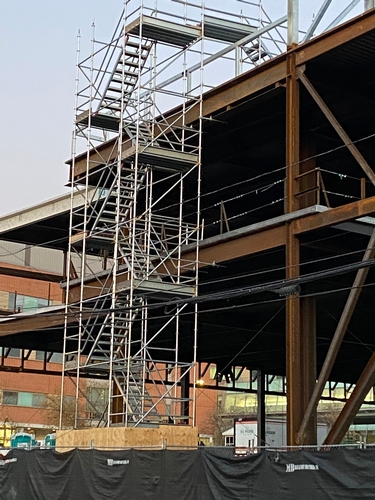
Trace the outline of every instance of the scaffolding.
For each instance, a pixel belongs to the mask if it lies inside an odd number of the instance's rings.
[[[284,51],[285,43],[280,31],[284,18],[271,23],[258,3],[232,0],[225,13],[204,3],[171,0],[163,11],[154,1],[127,0],[110,43],[96,41],[93,27],[91,56],[81,61],[78,47],[76,109],[70,176],[73,197],[82,196],[82,207],[71,207],[66,293],[63,377],[61,399],[63,408],[65,378],[71,379],[76,387],[75,424],[78,428],[87,417],[79,409],[79,400],[85,395],[89,409],[98,410],[85,394],[82,380],[96,377],[107,382],[107,404],[97,424],[134,426],[173,423],[194,424],[198,326],[198,308],[194,300],[198,293],[199,242],[203,234],[200,206],[202,151],[203,109],[203,94],[205,90],[273,56],[273,50]],[[194,249],[192,260],[181,259],[181,249],[187,245]],[[188,332],[181,325],[181,314],[190,316]],[[206,78],[205,66],[212,63],[213,69]],[[78,327],[72,325],[71,314],[77,319]]]

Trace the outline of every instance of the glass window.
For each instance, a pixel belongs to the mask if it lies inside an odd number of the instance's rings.
[[[18,403],[18,393],[14,391],[3,391],[3,405],[17,405]]]
[[[233,446],[234,444],[234,436],[225,436],[225,446]]]
[[[87,387],[87,410],[93,418],[99,418],[103,413],[105,411],[108,399],[108,392],[106,388],[94,387]]]
[[[40,361],[44,361],[45,352],[43,351],[41,351],[37,350],[35,355],[35,359]]]
[[[42,394],[26,392],[6,391],[3,391],[3,405],[11,405],[29,407],[39,407],[43,405],[45,401],[46,395]]]
[[[48,304],[48,300],[46,299],[44,299],[38,298],[37,301],[37,307],[39,308],[46,307],[50,304]]]
[[[216,365],[211,365],[209,369],[210,376],[210,380],[214,380],[216,378],[216,374],[217,370]]]
[[[11,348],[8,354],[8,357],[15,357],[19,358],[20,356],[20,349],[18,348]]]
[[[26,406],[28,407],[33,406],[32,403],[32,393],[24,392],[19,392],[18,395],[18,406]]]
[[[62,353],[53,353],[51,358],[50,358],[49,362],[58,363],[62,363]],[[44,361],[45,353],[44,351],[36,351],[35,358],[35,359],[40,361]]]
[[[8,300],[8,306],[9,310],[15,310],[15,294],[13,293],[9,293]]]
[[[32,406],[34,407],[38,407],[42,406],[45,402],[46,398],[46,396],[42,394],[34,394],[36,393],[32,394]]]
[[[16,293],[9,293],[8,300],[8,308],[16,312],[31,311],[37,310],[39,308],[48,306],[48,299],[39,298],[28,296],[21,295]]]
[[[56,363],[62,363],[62,359],[63,357],[62,353],[53,353],[53,354],[50,361]]]
[[[38,299],[34,297],[25,296],[24,298],[23,305],[23,311],[27,312],[29,311],[33,311],[37,309],[38,309]]]

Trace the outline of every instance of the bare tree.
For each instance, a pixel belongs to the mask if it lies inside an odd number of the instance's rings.
[[[78,402],[77,425],[75,424],[76,416],[76,406],[74,398],[68,396],[63,398],[62,415],[62,428],[82,428],[87,426],[84,409],[84,404],[80,401]],[[57,393],[46,395],[41,407],[45,409],[45,413],[48,424],[52,427],[59,427],[60,417],[61,395]]]

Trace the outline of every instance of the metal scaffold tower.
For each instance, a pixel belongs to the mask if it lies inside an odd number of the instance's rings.
[[[223,13],[204,4],[175,0],[161,2],[128,0],[110,43],[97,42],[93,33],[91,57],[77,63],[77,97],[71,173],[72,196],[82,195],[82,206],[71,209],[66,291],[66,313],[63,371],[76,385],[76,427],[82,417],[78,403],[84,392],[82,381],[92,377],[106,382],[107,404],[98,425],[118,425],[133,426],[166,423],[194,423],[195,389],[188,389],[195,378],[197,340],[198,310],[192,299],[198,295],[198,251],[203,229],[200,213],[201,170],[203,115],[203,93],[219,80],[215,69],[212,84],[203,80],[204,69],[207,64],[220,62],[221,80],[229,79],[228,63],[235,74],[273,56],[271,49],[285,44],[279,36],[279,26],[284,20],[274,23],[260,19],[260,5],[250,2],[230,2],[239,12]],[[181,258],[181,249],[188,246],[195,258],[188,260]],[[257,12],[255,18],[244,14],[244,4]],[[95,410],[95,403],[88,398],[87,404]],[[182,314],[190,319],[182,325]],[[273,29],[277,38],[270,37]]]

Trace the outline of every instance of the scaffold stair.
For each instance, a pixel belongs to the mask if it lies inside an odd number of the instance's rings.
[[[98,108],[98,112],[102,112],[105,110],[109,110],[111,114],[119,117],[124,110],[129,100],[132,93],[135,89],[152,47],[152,42],[142,39],[135,35],[127,34],[124,48],[121,52],[115,65],[111,76],[105,89],[100,103]]]
[[[95,240],[95,244],[102,242],[104,246],[113,245],[116,237],[116,228],[118,225],[123,229],[119,235],[119,240],[123,239],[126,232],[129,232],[129,227],[132,214],[132,208],[134,205],[134,200],[139,190],[143,187],[146,173],[146,168],[140,164],[139,169],[129,168],[122,165],[120,181],[118,181],[118,173],[117,173],[107,194],[100,208],[93,215],[95,219],[89,232],[89,239]]]
[[[163,420],[161,415],[160,415],[152,397],[147,389],[144,377],[145,377],[145,368],[143,362],[133,363],[128,372],[126,369],[116,373],[115,378],[116,383],[120,391],[124,396],[124,411],[126,411],[131,421],[138,422],[142,419],[144,423],[159,423]]]
[[[127,349],[130,348],[128,342],[129,332],[138,314],[142,301],[140,297],[133,298],[133,307],[130,308],[129,299],[125,298],[117,299],[114,312],[109,312],[106,316],[97,334],[87,330],[86,333],[87,338],[96,338],[91,346],[90,350],[86,357],[85,366],[90,368],[91,374],[97,368],[99,372],[109,368],[109,364],[112,356],[112,361],[114,370],[123,366],[124,360],[128,354]]]
[[[124,128],[130,139],[131,139],[134,145],[137,141],[138,137],[138,143],[142,146],[147,146],[149,145],[158,146],[158,142],[154,139],[154,135],[153,133],[151,124],[145,122],[141,122],[137,125],[136,121],[131,123],[125,123]]]

